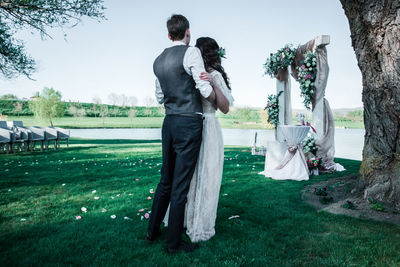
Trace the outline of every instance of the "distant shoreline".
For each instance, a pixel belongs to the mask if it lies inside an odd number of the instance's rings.
[[[53,121],[54,126],[72,129],[115,129],[122,128],[120,129],[139,128],[162,128],[163,117],[136,117],[132,118],[124,117],[107,117],[103,118],[95,117],[82,117],[78,118],[70,117],[54,118]],[[227,129],[242,129],[265,130],[273,130],[273,127],[267,123],[265,119],[256,121],[256,119],[248,118],[250,119],[242,118],[230,118],[223,115],[218,117],[221,127]],[[12,120],[23,121],[24,126],[46,126],[50,124],[36,119],[32,116],[8,116],[7,120],[11,121]],[[341,120],[335,120],[335,129],[364,129],[363,122],[359,121]],[[5,118],[0,119],[0,120],[4,120]]]

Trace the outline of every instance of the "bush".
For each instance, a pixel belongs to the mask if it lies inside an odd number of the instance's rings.
[[[4,115],[13,116],[19,116],[17,115],[24,116],[32,116],[33,114],[29,107],[29,101],[23,100],[0,100],[0,113]],[[15,106],[19,104],[19,103],[22,104],[22,107],[20,112],[19,112],[15,110]]]
[[[245,121],[260,122],[260,116],[259,109],[245,108],[231,108],[229,113],[225,115],[222,115],[226,118],[229,118],[237,120]]]
[[[108,116],[115,117],[129,117],[130,110],[135,110],[136,117],[163,117],[165,112],[163,107],[126,107],[128,106],[123,107],[114,105],[108,105],[104,104],[103,106],[108,106]],[[70,106],[78,106],[85,109],[86,117],[99,117],[100,115],[101,105],[97,105],[99,108],[93,108],[95,104],[90,103],[86,103],[66,102],[67,111],[66,116],[74,116],[68,111]]]
[[[55,90],[52,88],[44,87],[41,92],[36,93],[33,100],[29,102],[29,107],[37,118],[50,123],[53,127],[53,123],[52,121],[54,118],[63,117],[65,113],[65,103],[61,101],[62,96],[60,92]]]
[[[349,112],[346,115],[346,117],[350,119],[352,121],[363,121],[363,110],[357,110]]]
[[[160,106],[148,107],[129,107],[127,106],[123,107],[114,105],[107,105],[105,104],[103,105],[108,107],[108,116],[117,117],[129,117],[129,113],[131,109],[134,109],[136,113],[136,117],[163,117],[165,113],[164,107]],[[33,112],[29,109],[29,103],[32,101],[24,100],[0,100],[0,114],[11,116],[34,116]],[[74,116],[74,108],[71,108],[71,106],[81,109],[85,109],[80,112],[84,113],[86,117],[100,117],[100,113],[102,104],[83,103],[75,102],[64,102],[65,107],[66,111],[64,115],[70,117]],[[15,107],[18,103],[22,103],[21,111],[18,112]],[[95,104],[97,106],[94,108]]]

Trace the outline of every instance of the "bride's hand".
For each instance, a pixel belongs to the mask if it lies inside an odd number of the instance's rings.
[[[202,72],[200,75],[200,79],[202,79],[202,80],[210,82],[212,85],[213,83],[212,75],[210,73],[206,72]]]

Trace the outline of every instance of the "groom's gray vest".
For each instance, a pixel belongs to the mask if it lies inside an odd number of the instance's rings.
[[[164,102],[165,110],[167,115],[176,114],[183,114],[192,115],[196,113],[202,113],[202,107],[200,94],[199,90],[195,88],[195,82],[191,76],[185,71],[183,64],[183,60],[186,52],[189,46],[183,45],[178,45],[165,49],[161,55],[157,57],[153,65],[154,72],[160,83],[162,91],[164,95]]]

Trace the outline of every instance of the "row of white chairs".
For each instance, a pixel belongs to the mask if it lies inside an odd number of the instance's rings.
[[[62,128],[56,127],[37,127],[39,126],[29,127],[23,126],[23,121],[0,121],[0,151],[8,153],[10,152],[14,153],[17,151],[34,151],[38,141],[42,152],[45,148],[47,150],[51,141],[53,141],[55,149],[60,148],[60,144],[61,140],[66,140],[67,147],[69,146],[68,142],[70,135],[70,131]]]

